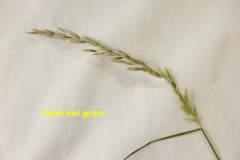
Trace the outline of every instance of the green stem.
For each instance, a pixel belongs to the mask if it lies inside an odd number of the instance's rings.
[[[198,131],[203,130],[199,128],[197,129],[192,130],[184,132],[183,132],[176,134],[165,137],[151,141],[146,144],[143,146],[137,149],[130,154],[125,158],[123,159],[125,160],[137,152],[151,144],[156,142],[172,138],[188,134]]]
[[[206,132],[201,124],[198,124],[200,128],[200,129],[203,134],[209,145],[212,150],[212,151],[214,154],[217,160],[221,160],[215,149],[208,136],[206,133]]]

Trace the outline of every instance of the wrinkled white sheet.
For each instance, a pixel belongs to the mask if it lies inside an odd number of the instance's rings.
[[[240,76],[239,72],[240,48],[240,0],[181,0],[77,0],[0,0],[0,115],[0,160],[121,160],[132,151],[151,140],[196,128],[196,126],[183,120],[184,115],[181,110],[178,101],[165,81],[156,78],[144,73],[126,71],[125,66],[112,63],[108,58],[92,56],[82,51],[83,47],[59,40],[54,40],[23,33],[34,28],[47,28],[55,30],[57,26],[70,29],[82,35],[93,37],[110,46],[123,50],[136,57],[145,61],[155,68],[167,66],[174,74],[180,87],[189,89],[190,95],[198,110],[204,125],[223,160],[240,160],[240,129],[239,125],[240,119]],[[132,160],[215,160],[214,156],[202,134],[195,133],[190,135],[153,144],[130,158]],[[84,119],[77,117],[43,117],[41,113],[43,109],[68,110],[105,110],[106,117]]]

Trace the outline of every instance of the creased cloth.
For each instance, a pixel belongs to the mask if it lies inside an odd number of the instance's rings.
[[[171,90],[170,86],[163,80],[144,73],[127,71],[126,66],[117,64],[102,56],[94,56],[83,52],[82,48],[90,48],[90,46],[70,44],[69,42],[31,35],[24,33],[34,28],[55,30],[60,27],[72,30],[80,35],[87,35],[98,40],[111,47],[123,50],[132,56],[144,61],[157,70],[166,66],[172,71],[181,90],[188,88],[190,98],[198,110],[201,120],[222,160],[240,160],[240,130],[239,126],[240,118],[240,99],[239,95],[240,91],[240,53],[240,0],[203,0],[199,1],[179,0],[70,0],[0,0],[0,7],[0,132],[0,160],[122,160],[134,150],[152,140],[193,129],[197,127],[193,124],[186,122],[178,100]],[[202,134],[199,132],[180,137],[155,143],[130,157],[129,160],[215,160],[214,156]],[[69,111],[79,110],[84,111],[105,111],[105,117],[90,117],[85,119],[77,117],[45,117],[41,114],[43,109]]]

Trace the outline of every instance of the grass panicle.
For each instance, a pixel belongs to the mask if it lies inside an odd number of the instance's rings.
[[[59,31],[60,32],[55,32],[47,29],[41,30],[37,29],[33,29],[32,31],[27,33],[34,34],[36,34],[52,38],[67,40],[74,43],[87,43],[93,46],[97,48],[93,49],[84,49],[84,51],[88,53],[92,53],[94,55],[105,55],[109,57],[113,62],[132,66],[126,69],[132,71],[141,71],[146,72],[153,76],[164,79],[169,83],[172,88],[174,92],[178,97],[181,103],[181,107],[184,112],[187,116],[185,119],[191,122],[195,122],[199,123],[201,121],[200,120],[195,107],[193,106],[188,97],[188,93],[187,90],[183,93],[181,93],[172,74],[171,73],[165,66],[165,70],[158,70],[158,71],[152,68],[144,62],[127,54],[127,53],[120,50],[115,50],[108,47],[93,39],[86,36],[81,37],[74,32],[69,30],[58,27]]]

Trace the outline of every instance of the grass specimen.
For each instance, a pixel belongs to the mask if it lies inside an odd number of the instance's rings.
[[[69,30],[61,28],[57,28],[60,30],[56,32],[47,29],[41,30],[37,29],[33,29],[32,31],[27,33],[31,34],[35,34],[57,39],[68,40],[73,43],[80,44],[86,43],[95,49],[85,49],[84,51],[98,56],[102,55],[106,56],[114,62],[126,65],[128,70],[133,71],[142,71],[147,73],[158,78],[162,78],[162,79],[166,80],[179,100],[182,111],[186,114],[184,119],[197,125],[197,129],[184,132],[154,140],[141,147],[134,151],[125,158],[126,159],[140,150],[151,144],[155,142],[164,140],[188,134],[199,131],[203,134],[217,160],[220,160],[220,158],[208,136],[207,135],[205,130],[198,115],[196,107],[192,103],[189,98],[187,89],[181,92],[176,82],[174,77],[168,68],[160,69],[154,69],[147,64],[141,60],[134,58],[125,52],[120,50],[110,48],[99,42],[94,40],[87,36],[79,36],[75,33]]]

